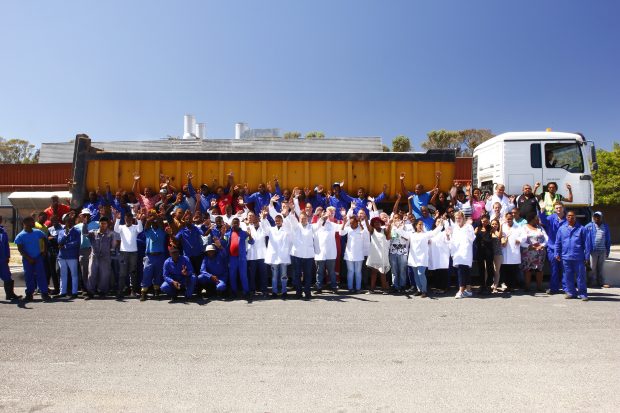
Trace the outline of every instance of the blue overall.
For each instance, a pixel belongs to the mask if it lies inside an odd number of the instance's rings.
[[[556,235],[555,252],[557,257],[561,258],[564,275],[565,292],[573,296],[582,296],[587,297],[587,281],[585,267],[585,263],[586,257],[589,257],[590,253],[586,240],[587,234],[587,230],[577,222],[572,228],[568,224],[561,226]],[[575,288],[575,278],[577,281],[577,291]]]
[[[32,295],[37,287],[38,287],[42,294],[48,294],[48,286],[43,255],[41,254],[39,240],[48,238],[43,232],[34,228],[31,232],[23,230],[17,235],[14,241],[16,245],[21,245],[25,253],[35,261],[31,264],[26,258],[22,259],[24,271],[24,275],[26,284],[26,295]]]
[[[10,251],[8,235],[5,230],[3,226],[0,225],[0,278],[3,282],[12,281],[12,276],[9,267]]]
[[[163,272],[164,281],[161,285],[161,290],[172,297],[176,297],[178,290],[172,285],[172,281],[176,281],[180,283],[183,288],[185,288],[185,297],[190,298],[193,294],[196,283],[196,277],[193,273],[192,265],[189,259],[184,256],[179,256],[177,263],[171,258],[166,259],[164,263]],[[187,268],[188,275],[184,276],[182,273],[183,266]]]
[[[247,232],[238,229],[237,234],[239,238],[238,248],[238,252],[237,256],[232,256],[229,251],[229,281],[231,288],[231,290],[235,295],[238,291],[238,279],[240,277],[243,293],[248,294],[249,292],[249,287],[247,273],[247,258],[246,241],[248,238]],[[227,231],[224,237],[228,245],[230,245],[232,229]],[[250,238],[249,243],[253,244],[254,240]]]
[[[156,228],[151,227],[143,232],[146,240],[143,274],[142,278],[141,287],[147,289],[152,285],[159,286],[163,280],[163,267],[164,263],[167,258],[166,251],[166,232],[161,228],[154,229]]]
[[[208,285],[215,285],[217,291],[226,291],[229,273],[227,266],[227,251],[223,246],[214,257],[210,258],[207,253],[204,258],[201,266],[200,273],[197,280],[200,288],[207,288]],[[214,275],[218,278],[218,282],[216,283],[210,278]]]
[[[556,255],[555,250],[556,235],[560,227],[566,223],[566,219],[564,218],[560,220],[557,214],[553,214],[548,216],[543,212],[539,213],[539,218],[549,238],[547,246],[547,256],[551,270],[551,274],[549,284],[549,288],[552,293],[557,293],[560,288],[560,281],[562,281],[562,289],[565,289],[564,279],[561,277],[562,271],[562,263],[555,259]]]

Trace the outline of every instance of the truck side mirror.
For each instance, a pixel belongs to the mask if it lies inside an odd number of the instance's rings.
[[[598,171],[598,164],[596,161],[592,163],[591,168],[594,171]]]

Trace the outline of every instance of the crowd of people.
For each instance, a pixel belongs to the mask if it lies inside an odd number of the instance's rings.
[[[386,184],[376,197],[359,188],[354,196],[348,194],[342,181],[326,187],[281,189],[277,177],[251,192],[247,185],[237,185],[231,172],[225,185],[203,184],[196,191],[189,171],[186,184],[176,189],[169,177],[161,175],[158,189],[147,187],[140,191],[140,176],[136,173],[131,191],[105,189],[90,192],[82,208],[74,210],[54,196],[48,209],[23,218],[23,229],[14,240],[22,257],[26,287],[24,300],[31,301],[38,292],[44,301],[60,298],[73,299],[80,295],[85,299],[114,295],[121,300],[126,294],[144,301],[166,295],[173,300],[212,297],[230,299],[283,298],[291,297],[309,299],[329,289],[336,294],[341,287],[350,293],[410,294],[424,298],[431,294],[446,294],[456,279],[456,299],[472,297],[472,266],[476,261],[479,279],[477,294],[506,294],[518,289],[543,291],[543,266],[548,260],[551,274],[547,294],[565,293],[565,297],[588,300],[587,285],[605,287],[603,265],[610,252],[610,234],[601,212],[595,212],[591,222],[584,226],[577,221],[575,211],[565,209],[563,202],[572,200],[571,186],[566,184],[567,196],[559,195],[557,184],[551,182],[538,194],[541,184],[523,185],[523,193],[517,196],[506,195],[504,185],[496,185],[492,194],[456,181],[448,193],[439,190],[440,172],[435,173],[435,187],[428,192],[418,183],[411,192],[406,189],[406,174],[400,173],[400,190],[391,198]],[[10,255],[8,236],[0,224],[0,271],[8,301],[23,298],[15,294],[8,262]],[[388,204],[392,209],[380,210],[379,206]]]

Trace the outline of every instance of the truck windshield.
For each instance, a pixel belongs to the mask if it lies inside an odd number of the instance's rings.
[[[580,146],[576,143],[549,143],[545,145],[545,163],[547,168],[561,168],[573,173],[584,173],[584,164]]]

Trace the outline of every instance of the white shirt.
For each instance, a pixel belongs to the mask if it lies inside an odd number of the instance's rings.
[[[457,224],[450,226],[452,233],[450,236],[450,248],[454,266],[461,265],[472,266],[473,258],[473,242],[475,238],[473,227],[469,224],[465,224],[461,227]]]
[[[412,232],[408,233],[409,243],[408,266],[417,267],[421,266],[425,267],[429,267],[429,240],[435,235],[441,231],[443,227],[436,227],[433,231],[419,232]]]
[[[500,212],[501,216],[504,216],[505,213],[510,212],[514,208],[514,204],[510,201],[509,197],[504,194],[501,198],[494,194],[491,199],[491,200],[487,202],[485,207],[488,212],[493,212],[493,206],[497,201],[502,205]]]
[[[246,256],[247,260],[256,260],[265,258],[266,247],[265,238],[265,232],[260,224],[257,230],[251,223],[248,227],[250,230],[251,235],[254,242],[253,244],[247,244],[246,249]]]
[[[345,261],[363,261],[365,257],[364,254],[364,238],[369,238],[369,232],[359,226],[355,229],[352,229],[347,223],[345,228],[340,230],[340,235],[342,236],[347,235],[347,243],[345,248],[344,257]]]
[[[428,270],[444,269],[449,269],[450,248],[450,244],[446,236],[446,232],[444,231],[440,232],[431,238],[431,242],[429,250],[429,261]]]
[[[505,223],[502,227],[502,237],[508,237],[507,241],[506,246],[502,248],[503,256],[503,264],[521,264],[521,256],[520,245],[516,243],[516,241],[523,242],[524,238],[521,228],[514,225],[510,227]]]
[[[261,223],[265,235],[269,237],[268,245],[265,252],[265,264],[290,264],[291,237],[288,229],[284,225],[279,228],[277,226],[271,227],[270,223],[264,218]]]
[[[337,258],[336,230],[338,230],[337,225],[327,219],[324,226],[323,224],[323,220],[319,219],[314,225],[313,223],[315,240],[318,252],[317,251],[314,257],[315,261],[333,260]]]
[[[137,236],[143,229],[141,220],[137,220],[137,222],[128,227],[125,224],[121,225],[119,219],[116,219],[114,227],[114,231],[120,235],[121,244],[120,245],[120,251],[125,252],[138,252],[137,243]]]

